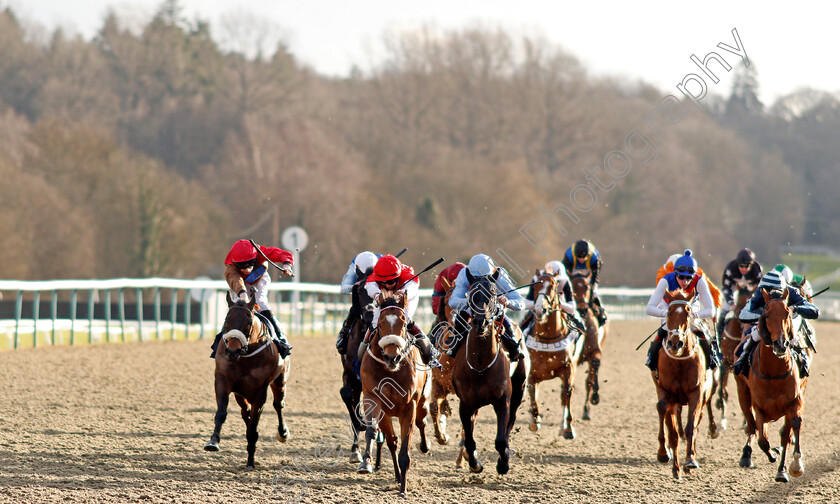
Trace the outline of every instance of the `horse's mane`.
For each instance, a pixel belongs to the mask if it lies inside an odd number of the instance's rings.
[[[395,297],[385,297],[380,306],[380,309],[382,309],[395,306],[399,307],[399,302],[397,298]]]

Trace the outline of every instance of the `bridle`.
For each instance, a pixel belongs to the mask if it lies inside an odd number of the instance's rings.
[[[404,339],[405,343],[399,350],[394,360],[394,364],[389,364],[383,359],[373,353],[370,346],[368,346],[366,353],[376,361],[389,368],[392,366],[397,369],[403,360],[409,353],[414,342],[413,337],[407,337],[406,326],[408,319],[405,309],[397,305],[391,305],[380,308],[380,320],[386,310],[395,310],[401,312],[407,322],[403,326],[399,335],[387,335],[384,337],[392,336]],[[383,346],[382,340],[381,326],[377,320],[377,325],[372,334],[371,341],[376,339],[381,352],[384,354],[384,348],[392,344],[387,344]]]
[[[686,360],[692,358],[697,351],[700,344],[694,345],[690,353],[684,356],[677,356],[669,351],[668,345],[663,344],[663,349],[670,358],[677,360]],[[675,336],[681,340],[689,333],[691,333],[690,324],[685,329],[681,328],[668,329],[667,332],[668,336]],[[687,306],[691,304],[690,301],[684,300],[673,300],[668,304],[670,309],[672,305],[676,306],[683,305]]]
[[[267,348],[271,341],[268,335],[268,330],[267,325],[261,322],[251,309],[245,306],[235,305],[231,305],[229,309],[241,309],[250,313],[252,325],[255,323],[261,326],[257,343],[261,341],[265,336],[265,340],[264,344],[248,354],[250,337],[246,337],[241,348],[237,351],[240,358],[248,358],[258,353]],[[233,337],[239,339],[236,335],[231,335],[229,330],[223,337],[226,352],[232,352],[227,347],[227,341]]]

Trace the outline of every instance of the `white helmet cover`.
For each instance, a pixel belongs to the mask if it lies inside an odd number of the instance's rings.
[[[358,254],[354,259],[354,264],[359,271],[363,273],[369,270],[372,270],[378,260],[377,256],[373,253],[369,251],[365,251]]]
[[[468,265],[469,272],[474,276],[483,276],[490,275],[497,269],[492,259],[488,256],[484,254],[479,254],[472,257]]]
[[[559,273],[564,267],[560,261],[554,260],[546,263],[545,268],[545,272],[549,274],[555,275]]]

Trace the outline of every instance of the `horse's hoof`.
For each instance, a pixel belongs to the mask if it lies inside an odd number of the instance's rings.
[[[397,495],[402,498],[406,498],[406,492],[402,492],[402,491]]]
[[[692,459],[689,460],[688,460],[684,463],[684,467],[686,470],[693,469],[697,469],[700,467],[696,460]]]
[[[353,463],[353,464],[362,462],[362,457],[359,451],[357,450],[351,453],[349,457],[349,463]]]
[[[417,442],[416,446],[419,451],[424,454],[428,453],[429,452],[429,448],[428,444],[422,441],[418,443]]]
[[[722,418],[720,421],[720,431],[726,431],[728,427],[728,423],[726,418]]]
[[[276,435],[276,439],[280,442],[283,443],[287,442],[290,433],[288,429],[287,427],[284,431],[280,431],[279,429]]]
[[[790,480],[788,473],[784,471],[780,471],[775,477],[775,481],[779,482],[788,483]]]
[[[801,454],[795,453],[793,456],[793,461],[790,466],[790,473],[793,477],[797,478],[801,477],[804,472],[804,465],[801,461]]]
[[[714,429],[710,428],[709,431],[709,435],[711,438],[712,439],[717,439],[720,435],[720,429],[716,428]]]
[[[533,432],[538,432],[541,426],[539,423],[535,423],[533,422],[529,424],[529,430]]]
[[[724,406],[723,401],[720,397],[716,401],[715,405],[717,409],[723,409]]]
[[[575,439],[576,435],[574,429],[569,429],[562,432],[564,439],[571,440]]]
[[[210,441],[204,446],[204,450],[206,451],[213,452],[218,452],[220,449],[218,443],[216,443],[212,441]]]
[[[252,471],[256,469],[255,465],[253,464],[246,464],[245,469],[249,471]]]
[[[362,474],[370,474],[373,472],[373,468],[371,462],[368,460],[361,463],[357,470],[357,473]]]
[[[664,453],[666,454],[657,454],[657,459],[660,463],[664,464],[670,461],[671,459],[669,453]]]
[[[510,469],[509,460],[506,458],[504,459],[500,457],[497,463],[496,469],[498,474],[503,475],[508,473]]]
[[[450,438],[448,434],[437,434],[435,435],[436,441],[441,445],[447,445]]]
[[[591,420],[590,412],[588,409],[584,409],[582,416],[582,420]]]
[[[590,403],[593,405],[598,405],[600,401],[600,397],[598,392],[593,392],[590,398]]]
[[[481,462],[477,460],[476,466],[470,466],[470,471],[474,473],[481,473],[483,470],[483,466]]]
[[[755,466],[753,460],[750,458],[743,457],[745,458],[741,458],[739,462],[739,466],[743,468],[754,468]]]

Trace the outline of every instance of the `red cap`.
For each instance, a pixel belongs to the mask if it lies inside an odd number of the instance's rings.
[[[380,257],[374,267],[373,276],[373,281],[385,281],[392,280],[400,276],[402,269],[402,264],[395,256],[389,254]]]
[[[235,262],[246,262],[256,258],[257,254],[256,250],[249,240],[242,239],[235,242],[225,260],[225,264],[231,264]]]

